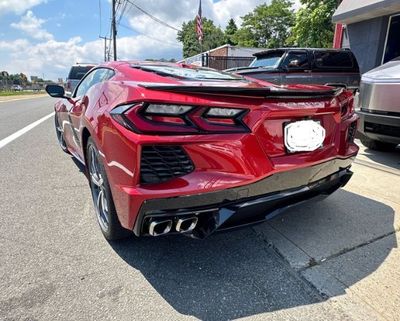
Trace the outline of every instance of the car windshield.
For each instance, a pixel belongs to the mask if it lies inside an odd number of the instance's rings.
[[[264,56],[260,56],[255,59],[250,65],[250,67],[277,67],[283,55],[283,52],[273,52],[275,53],[270,53]]]
[[[175,66],[161,65],[132,65],[133,68],[137,68],[146,71],[157,73],[158,75],[165,76],[188,79],[193,80],[225,80],[246,81],[243,77],[211,69],[197,67],[189,68]]]

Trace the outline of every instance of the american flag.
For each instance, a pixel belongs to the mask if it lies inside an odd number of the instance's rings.
[[[202,42],[203,38],[203,30],[202,17],[202,13],[201,0],[200,0],[198,13],[196,17],[196,32],[199,42]]]

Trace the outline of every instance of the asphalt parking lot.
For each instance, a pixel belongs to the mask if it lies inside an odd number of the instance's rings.
[[[86,179],[69,156],[61,151],[56,142],[52,117],[0,148],[1,201],[0,206],[0,320],[197,320],[382,320],[393,321],[400,320],[400,253],[398,246],[400,239],[400,149],[392,153],[380,153],[362,149],[353,167],[354,176],[348,185],[323,201],[292,208],[282,215],[267,223],[230,232],[216,234],[203,241],[180,237],[128,239],[118,243],[107,243],[98,228]],[[27,125],[51,113],[53,101],[49,97],[0,102],[0,142]]]

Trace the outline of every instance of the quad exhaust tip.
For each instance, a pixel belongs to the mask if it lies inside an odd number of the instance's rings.
[[[197,224],[198,220],[198,218],[196,217],[190,217],[188,218],[182,218],[178,219],[176,226],[176,231],[180,233],[188,233],[192,231],[193,231]]]
[[[170,232],[172,228],[173,223],[172,220],[163,220],[161,221],[152,221],[149,226],[149,234],[152,236],[158,236],[166,234]]]
[[[152,236],[159,236],[164,235],[171,232],[173,226],[176,221],[175,230],[180,233],[188,233],[192,232],[195,228],[198,222],[198,217],[194,216],[189,216],[191,217],[186,217],[175,219],[154,220],[150,221],[148,233]]]

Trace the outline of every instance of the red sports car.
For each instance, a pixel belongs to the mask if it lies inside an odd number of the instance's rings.
[[[137,236],[149,235],[154,236],[178,233],[202,239],[217,230],[227,229],[268,219],[290,206],[318,196],[328,195],[347,183],[353,173],[349,169],[358,151],[353,141],[358,119],[354,112],[352,94],[347,90],[323,86],[294,85],[290,86],[275,86],[269,83],[193,66],[152,62],[110,62],[93,68],[80,82],[71,97],[66,97],[62,87],[50,84],[46,89],[50,96],[61,98],[55,105],[55,126],[60,147],[85,165],[99,224],[104,235],[108,240],[121,238],[131,231]]]

